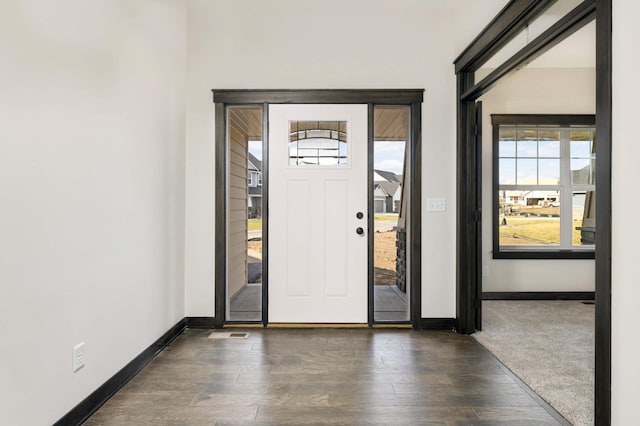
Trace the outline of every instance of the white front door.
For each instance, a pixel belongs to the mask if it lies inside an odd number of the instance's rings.
[[[324,323],[367,323],[367,105],[299,105],[269,105],[269,322]]]

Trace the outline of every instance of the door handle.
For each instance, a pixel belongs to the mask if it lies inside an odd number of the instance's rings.
[[[359,235],[363,235],[364,233],[364,229],[362,227],[358,227],[357,229],[356,227],[356,233]]]

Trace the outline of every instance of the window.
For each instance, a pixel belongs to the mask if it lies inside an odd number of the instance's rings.
[[[248,178],[247,183],[248,181],[248,186],[254,186],[253,174],[252,172],[248,172]]]
[[[290,128],[289,139],[289,165],[294,166],[333,166],[346,165],[348,162],[347,147],[347,121],[332,121],[328,122],[316,121],[291,121],[289,124]]]
[[[494,215],[493,258],[593,258],[595,239],[595,116],[503,115],[492,115],[493,131],[493,211]]]
[[[262,186],[262,174],[263,173],[259,172],[257,174],[257,184],[258,186]]]

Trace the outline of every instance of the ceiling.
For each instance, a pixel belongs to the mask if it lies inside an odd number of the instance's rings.
[[[526,66],[532,68],[595,68],[595,21],[594,20]],[[491,58],[479,71],[480,78],[501,64],[541,34],[581,2],[583,0],[558,0],[555,4],[533,22]]]
[[[374,132],[375,140],[383,141],[396,140],[407,140],[409,121],[409,107],[381,106],[374,109]],[[250,140],[262,140],[262,108],[258,107],[230,107],[228,110],[228,119],[231,126],[241,133],[247,135]]]
[[[595,68],[595,20],[584,27],[544,54],[529,64],[528,67],[539,68]]]

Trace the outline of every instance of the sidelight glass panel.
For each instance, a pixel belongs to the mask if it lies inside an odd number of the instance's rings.
[[[410,111],[408,107],[376,106],[374,110],[374,158],[371,194],[373,198],[374,232],[370,233],[373,237],[374,321],[379,322],[403,322],[409,320],[409,285],[407,273],[408,269],[409,232],[408,228],[409,194],[409,181],[405,179],[408,150],[409,121]]]
[[[228,219],[227,250],[226,321],[255,322],[262,320],[262,187],[263,180],[262,171],[262,107],[228,107],[227,112],[227,140],[229,156],[228,167],[227,215]]]

